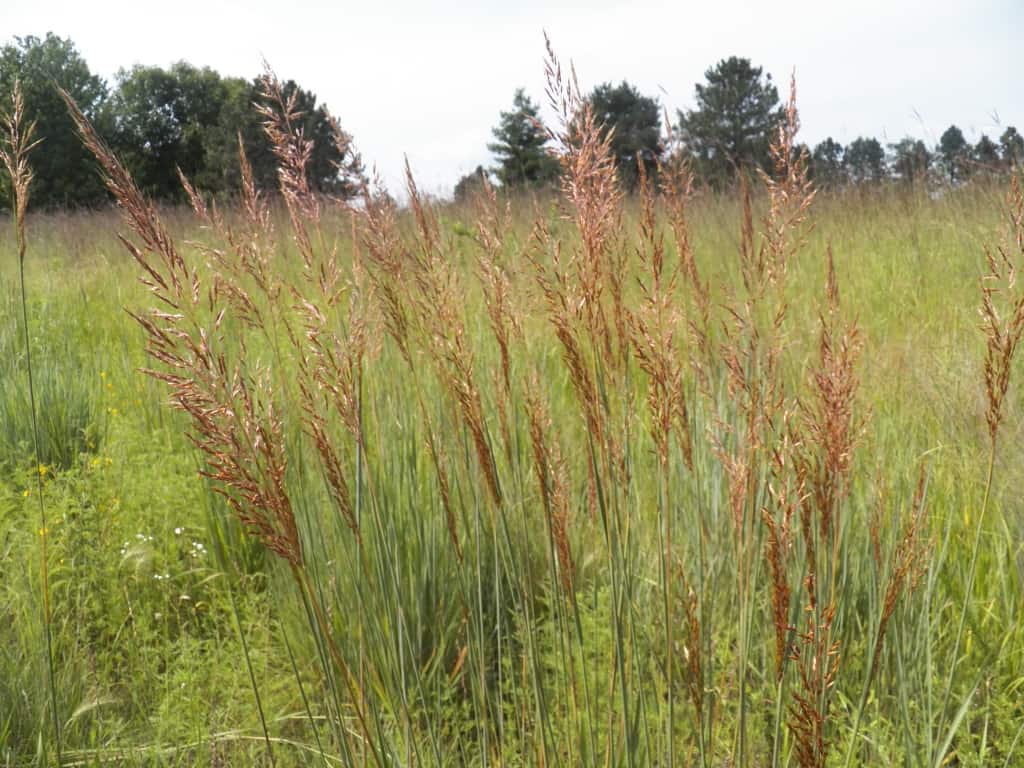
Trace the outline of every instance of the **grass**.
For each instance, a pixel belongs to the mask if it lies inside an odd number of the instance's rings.
[[[36,380],[69,394],[39,401],[40,424],[53,423],[63,459],[25,462],[26,438],[11,439],[0,485],[0,623],[0,765],[52,765],[59,742],[64,764],[467,765],[1014,765],[1020,753],[1022,535],[1013,495],[1022,478],[1011,447],[1022,424],[1013,366],[1021,309],[1008,268],[1023,256],[1006,213],[1021,205],[1006,189],[977,183],[936,197],[913,187],[814,196],[799,162],[787,162],[797,120],[777,138],[777,173],[739,196],[694,194],[684,167],[666,165],[635,200],[620,194],[605,144],[551,55],[550,88],[567,107],[553,132],[568,180],[558,200],[503,200],[487,193],[467,207],[428,205],[409,179],[407,210],[371,189],[355,208],[332,207],[303,188],[303,139],[291,132],[291,105],[281,98],[263,115],[282,162],[284,199],[274,208],[248,187],[235,210],[156,211],[82,124],[125,215],[135,259],[118,246],[108,214],[29,216],[25,274]],[[0,232],[3,280],[16,269],[16,243]],[[5,431],[25,430],[25,408],[0,409]],[[46,681],[43,629],[53,630],[53,684]],[[0,316],[20,311],[16,294],[5,290]],[[41,625],[43,594],[53,611]]]

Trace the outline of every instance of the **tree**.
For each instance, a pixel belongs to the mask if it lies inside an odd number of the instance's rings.
[[[456,202],[464,202],[472,198],[475,193],[483,188],[487,175],[487,171],[479,164],[474,171],[461,177],[455,186],[454,191],[454,198]]]
[[[43,141],[31,159],[35,176],[32,193],[33,204],[42,207],[94,205],[107,199],[106,191],[95,170],[93,160],[80,141],[57,87],[64,88],[103,136],[109,135],[104,109],[108,89],[102,79],[92,74],[72,41],[49,33],[42,39],[32,36],[18,38],[0,48],[0,100],[9,100],[15,80],[20,80],[25,101],[26,119],[36,122],[36,136]],[[0,103],[5,112],[10,107],[9,103]]]
[[[860,137],[853,141],[846,149],[844,153],[844,169],[853,183],[878,182],[885,178],[885,153],[877,139]]]
[[[783,119],[778,93],[769,75],[762,76],[762,68],[753,66],[749,59],[733,57],[722,61],[705,72],[706,84],[696,84],[697,109],[679,114],[679,126],[682,137],[693,156],[698,172],[714,184],[733,179],[738,169],[747,166],[769,168],[770,162],[768,150],[772,131]]]
[[[811,158],[811,173],[816,183],[822,187],[837,187],[844,181],[843,156],[843,148],[841,144],[828,137],[814,148]]]
[[[931,163],[932,157],[923,141],[907,137],[889,147],[892,154],[892,167],[893,173],[899,180],[909,183],[916,182],[925,178]]]
[[[940,137],[937,153],[941,160],[942,165],[948,176],[950,183],[956,183],[966,177],[966,161],[968,157],[969,146],[960,129],[952,124]]]
[[[1003,164],[1008,168],[1013,168],[1024,163],[1024,139],[1014,126],[1008,126],[1000,138],[1000,153]]]
[[[1001,160],[999,150],[999,146],[986,135],[982,134],[980,138],[973,148],[971,153],[973,162],[979,171],[990,174],[998,171]]]
[[[180,61],[169,69],[138,66],[118,74],[118,84],[111,101],[115,125],[114,145],[139,185],[147,194],[159,199],[181,199],[183,194],[177,174],[178,168],[199,188],[212,193],[224,192],[227,187],[227,160],[221,151],[213,151],[218,142],[213,138],[219,134],[236,134],[242,127],[237,121],[224,119],[229,98],[245,103],[248,93],[238,82],[231,83],[209,68],[200,69]],[[237,150],[230,162],[237,166]]]
[[[605,136],[611,130],[611,149],[615,159],[619,178],[626,189],[632,191],[639,181],[638,156],[649,178],[654,176],[657,162],[662,153],[659,106],[656,100],[642,95],[638,90],[624,80],[619,86],[613,86],[608,83],[597,86],[588,97],[596,121],[601,125]]]
[[[317,102],[315,94],[311,91],[302,89],[293,79],[282,83],[282,94],[285,100],[295,99],[295,106],[300,116],[298,126],[304,137],[313,141],[313,148],[307,168],[307,179],[312,191],[348,199],[356,196],[366,180],[364,168],[359,157],[348,146],[343,153],[336,140],[336,124],[326,106]],[[246,145],[258,184],[267,189],[277,189],[277,161],[258,120],[246,135]],[[252,83],[251,101],[266,103],[261,82],[258,78]],[[345,134],[343,143],[348,144],[352,138]]]
[[[551,183],[557,178],[559,170],[557,161],[546,152],[547,137],[538,120],[538,108],[520,87],[514,94],[512,111],[500,113],[499,123],[492,132],[496,142],[488,144],[488,148],[498,158],[498,166],[493,170],[502,186],[510,189],[540,186]]]
[[[224,78],[215,71],[180,62],[168,69],[138,66],[118,74],[118,86],[111,100],[115,145],[142,189],[158,199],[182,199],[183,193],[176,173],[179,168],[199,190],[216,195],[236,193],[240,186],[238,143],[240,134],[258,187],[270,191],[277,190],[277,161],[253,104],[264,97],[258,80],[249,81],[239,78]],[[314,143],[307,169],[308,181],[312,191],[350,197],[356,194],[364,172],[356,157],[339,151],[329,113],[317,104],[315,96],[290,80],[281,87],[286,100],[294,94],[301,132]]]

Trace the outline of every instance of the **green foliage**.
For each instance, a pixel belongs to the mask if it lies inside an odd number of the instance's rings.
[[[713,184],[719,184],[733,180],[740,168],[769,168],[768,148],[772,132],[782,119],[779,95],[770,74],[764,75],[762,67],[755,67],[749,59],[734,56],[723,60],[705,72],[706,83],[696,85],[696,108],[685,113],[679,112],[679,127],[683,140],[696,161],[698,174]]]
[[[273,191],[277,189],[277,162],[253,104],[262,101],[259,80],[250,82],[240,78],[225,78],[209,68],[198,68],[181,61],[169,69],[139,66],[120,72],[110,105],[114,128],[113,148],[121,155],[142,189],[153,198],[182,201],[185,197],[177,173],[179,168],[200,191],[215,195],[235,194],[240,190],[239,136],[249,159],[258,188]],[[356,194],[364,176],[362,165],[350,150],[343,153],[337,144],[329,113],[323,105],[318,105],[314,94],[289,81],[283,88],[286,99],[293,97],[305,137],[314,143],[306,173],[312,190],[348,198]]]
[[[956,125],[952,125],[941,135],[937,149],[937,155],[950,183],[956,183],[963,180],[968,174],[967,164],[970,148],[961,130]]]
[[[861,184],[867,182],[877,183],[886,177],[885,154],[883,147],[877,139],[860,137],[847,146],[844,155],[843,162],[845,173],[853,183]]]
[[[923,141],[907,137],[895,144],[890,144],[890,150],[892,157],[892,167],[893,175],[898,179],[907,183],[920,182],[926,180],[932,157]]]
[[[21,80],[29,120],[35,120],[42,148],[33,156],[34,182],[31,204],[38,208],[94,207],[110,201],[91,159],[80,140],[56,87],[65,89],[103,137],[122,158],[146,193],[157,199],[180,202],[185,198],[178,178],[178,168],[204,193],[223,197],[237,194],[240,188],[238,139],[241,135],[260,189],[277,191],[277,163],[253,105],[262,99],[259,81],[223,76],[209,68],[178,62],[170,67],[138,66],[120,72],[112,93],[102,79],[92,73],[72,41],[50,34],[41,39],[31,36],[16,39],[0,48],[0,109],[7,111],[15,80]],[[361,162],[348,144],[350,137],[342,133],[340,146],[328,111],[313,93],[288,80],[283,89],[285,97],[293,99],[305,137],[314,142],[307,170],[310,187],[317,192],[347,198],[356,195],[366,176]],[[7,186],[0,182],[0,207],[9,207]]]
[[[999,146],[986,135],[983,133],[981,137],[972,149],[972,160],[977,170],[987,173],[993,173],[999,169],[1001,157],[1000,158]]]
[[[252,110],[245,110],[250,94],[245,81],[223,79],[210,68],[199,69],[181,61],[168,69],[139,66],[119,73],[117,86],[111,100],[111,110],[115,117],[115,130],[112,147],[122,158],[145,193],[157,199],[182,200],[184,195],[177,173],[178,169],[203,190],[222,194],[228,187],[224,172],[231,166],[237,166],[237,135],[244,124],[237,122],[239,116]],[[234,156],[224,150],[233,143],[236,147]]]
[[[313,191],[346,199],[357,196],[366,180],[365,171],[361,159],[353,150],[350,136],[333,123],[332,116],[325,105],[320,103],[313,92],[301,88],[293,79],[282,83],[282,94],[286,101],[294,100],[294,107],[298,115],[297,127],[306,139],[313,142],[311,154],[306,167],[308,184]],[[246,147],[257,183],[265,189],[276,189],[278,162],[262,129],[253,127],[251,108],[246,123],[249,131],[243,131],[246,139]],[[259,79],[252,83],[248,103],[267,103]]]
[[[599,517],[591,519],[586,489],[587,435],[574,423],[577,406],[559,369],[557,343],[529,316],[523,326],[543,380],[568,467],[583,481],[571,487],[577,583],[571,598],[557,586],[546,553],[543,517],[527,459],[508,475],[509,506],[493,518],[479,497],[466,437],[435,377],[394,375],[402,360],[388,345],[366,369],[365,459],[375,470],[365,491],[363,559],[332,507],[315,457],[299,452],[289,471],[289,488],[306,531],[318,589],[333,608],[331,631],[366,675],[383,736],[408,765],[480,765],[483,723],[502,733],[485,759],[507,765],[619,763],[667,764],[663,731],[670,689],[675,700],[676,765],[699,765],[684,672],[692,645],[682,622],[689,588],[703,595],[701,651],[718,672],[704,682],[716,709],[708,765],[723,763],[732,750],[739,627],[727,492],[709,449],[694,457],[700,485],[674,499],[679,569],[706,566],[707,581],[676,582],[674,688],[668,689],[658,556],[660,524],[647,423],[636,421],[627,443],[631,463],[629,553],[610,562]],[[45,298],[32,313],[41,339],[66,338],[78,352],[71,370],[100,389],[108,437],[84,462],[44,477],[50,525],[59,700],[70,749],[83,763],[132,765],[269,764],[231,605],[234,596],[280,767],[302,765],[343,754],[343,732],[355,727],[342,680],[325,678],[299,595],[279,570],[238,528],[201,478],[177,417],[163,412],[163,392],[140,378],[140,344],[119,307],[138,303],[133,270],[113,254],[109,220],[47,216],[37,225],[47,258],[29,259],[33,292]],[[881,190],[860,200],[819,195],[809,254],[833,244],[844,302],[860,318],[869,349],[862,372],[863,406],[875,414],[856,466],[894,478],[878,545],[884,555],[898,544],[897,513],[906,506],[921,455],[928,456],[935,555],[919,599],[900,603],[864,719],[854,765],[929,764],[949,728],[931,735],[962,600],[971,607],[948,714],[956,714],[981,668],[986,675],[953,737],[951,762],[1003,765],[1017,732],[1024,637],[1019,626],[1021,529],[1011,510],[1021,475],[1008,446],[1001,458],[973,596],[963,594],[984,458],[975,446],[982,434],[975,311],[980,242],[998,227],[996,201],[982,188],[966,187],[937,200]],[[0,472],[0,723],[0,761],[31,764],[47,716],[38,611],[38,527],[31,467]],[[879,500],[869,478],[854,486],[846,514],[849,602],[840,617],[844,671],[834,717],[845,723],[855,704],[870,623],[888,566],[876,566],[867,525]],[[694,202],[692,236],[702,273],[720,281],[739,281],[734,258],[736,201],[709,196]],[[754,756],[771,743],[773,688],[761,673],[771,666],[766,594],[754,595],[749,734]],[[444,437],[465,560],[459,561],[449,543],[422,421],[403,405],[419,394]],[[795,259],[788,312],[797,329],[817,322],[820,262]],[[495,363],[492,340],[483,322],[467,332],[482,371]],[[513,207],[516,237],[528,239],[531,210]],[[801,369],[811,342],[795,333],[788,351]],[[690,472],[677,455],[670,461],[677,488],[690,487]],[[105,254],[86,269],[69,270],[70,254]],[[695,434],[730,414],[693,413]],[[1016,393],[1009,405],[1010,430],[1019,428],[1023,402]],[[183,240],[200,236],[192,224],[176,219],[173,232]],[[512,444],[527,452],[525,425],[512,423]],[[483,317],[482,297],[470,289],[466,311]],[[616,642],[625,641],[625,684],[616,665]],[[250,360],[270,360],[268,350],[254,343]],[[836,727],[836,752],[846,747],[845,730]],[[627,704],[636,739],[622,726]]]
[[[162,435],[140,430],[134,414],[122,412],[113,422],[111,452],[101,454],[65,473],[48,472],[44,479],[44,503],[48,511],[49,577],[54,615],[59,701],[66,741],[104,765],[126,751],[134,765],[195,764],[218,743],[196,735],[225,733],[244,722],[255,726],[250,695],[237,696],[248,690],[243,668],[228,658],[240,653],[232,626],[225,581],[212,555],[200,509],[200,497],[191,458]],[[5,477],[0,493],[0,567],[6,576],[0,588],[0,735],[0,759],[28,758],[47,709],[38,681],[44,679],[38,614],[39,566],[35,479],[28,471]],[[269,620],[264,607],[243,595],[240,610],[252,643],[258,645]],[[266,758],[263,747],[248,759],[249,741],[215,747],[245,763]],[[189,742],[196,745],[174,760],[176,752]],[[217,658],[222,660],[199,675],[195,672]],[[124,749],[131,744],[144,746],[144,752]]]
[[[843,153],[843,148],[841,144],[829,137],[816,145],[811,156],[810,170],[816,184],[823,188],[833,188],[841,185],[844,180]]]
[[[103,80],[92,73],[72,41],[49,33],[43,39],[33,36],[19,37],[0,48],[0,112],[8,112],[15,79],[20,81],[26,104],[27,119],[36,123],[36,137],[42,140],[41,148],[33,157],[34,181],[31,201],[38,207],[49,208],[93,205],[106,199],[103,187],[95,172],[92,159],[79,140],[57,87],[65,89],[103,133],[107,133],[108,117],[105,111],[107,89]],[[7,187],[0,187],[0,205],[10,205],[3,191]]]
[[[472,198],[474,194],[483,188],[487,176],[487,172],[482,166],[478,165],[474,171],[461,177],[454,188],[454,199],[458,202],[463,202]]]
[[[510,190],[548,185],[555,181],[559,170],[557,161],[549,155],[546,149],[547,135],[538,120],[538,108],[522,89],[516,89],[513,100],[513,110],[501,113],[498,126],[493,129],[494,142],[487,147],[497,157],[498,165],[493,171],[501,185]]]
[[[1010,126],[1005,129],[1000,138],[1000,154],[1005,167],[1012,169],[1024,163],[1024,137],[1019,133],[1015,127]]]
[[[597,86],[588,97],[596,120],[605,130],[612,132],[611,146],[620,180],[627,191],[635,190],[638,181],[638,162],[642,162],[649,178],[654,178],[657,163],[662,153],[661,139],[660,110],[657,100],[642,95],[634,86],[623,80],[617,87],[607,83]]]
[[[46,468],[67,469],[76,464],[81,454],[94,451],[102,444],[106,421],[99,384],[82,373],[89,368],[52,313],[52,307],[37,305],[29,320],[33,339],[32,360],[39,435],[38,462]],[[0,307],[0,466],[12,467],[22,465],[33,453],[33,428],[21,318],[12,302]]]

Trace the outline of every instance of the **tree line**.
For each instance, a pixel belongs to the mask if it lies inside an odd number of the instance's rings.
[[[678,111],[670,129],[674,145],[666,146],[662,138],[662,111],[656,99],[644,95],[628,82],[598,85],[587,97],[595,114],[611,134],[610,141],[622,181],[628,190],[636,187],[640,162],[650,178],[656,174],[658,160],[675,151],[686,156],[698,182],[717,189],[733,183],[738,173],[770,168],[769,145],[773,132],[783,120],[783,107],[771,76],[745,58],[731,56],[705,71],[705,82],[695,85],[695,109]],[[1013,125],[1002,131],[997,140],[983,134],[975,144],[968,143],[961,129],[952,124],[933,148],[912,137],[884,145],[874,137],[859,137],[845,146],[829,137],[812,148],[802,144],[795,150],[807,154],[810,175],[820,187],[828,188],[884,182],[960,184],[973,176],[1003,173],[1024,163],[1024,139]],[[490,170],[481,166],[461,179],[455,189],[457,199],[466,196],[487,177],[510,189],[539,188],[554,183],[560,170],[546,152],[546,135],[539,122],[539,107],[520,89],[515,92],[511,111],[501,112],[489,149],[498,161]]]
[[[20,81],[28,118],[35,121],[41,147],[32,157],[35,174],[32,200],[37,208],[92,207],[110,202],[90,156],[80,142],[57,87],[68,92],[148,195],[159,201],[180,202],[184,195],[178,176],[179,168],[195,187],[211,195],[233,195],[240,187],[239,140],[247,153],[258,188],[277,189],[277,163],[255,107],[266,100],[259,78],[224,77],[212,69],[179,62],[169,67],[137,66],[119,71],[112,86],[93,73],[71,40],[49,34],[44,38],[20,37],[0,48],[0,110],[7,111],[15,80]],[[313,141],[308,167],[308,184],[317,192],[343,196],[352,195],[365,173],[357,157],[340,147],[330,115],[313,93],[288,80],[283,86],[285,99],[293,99],[305,137]],[[0,186],[0,207],[8,207],[9,190]]]
[[[53,35],[20,37],[0,47],[0,109],[6,109],[15,80],[20,81],[30,119],[34,120],[44,147],[33,156],[36,175],[32,200],[37,207],[85,207],[105,204],[109,199],[77,137],[57,88],[67,90],[148,195],[159,201],[176,202],[183,200],[178,169],[203,193],[229,197],[240,188],[238,149],[240,138],[260,189],[276,190],[276,161],[255,106],[264,100],[259,78],[226,77],[209,68],[179,62],[167,68],[139,65],[119,71],[112,84],[93,74],[72,41]],[[599,84],[587,97],[596,117],[611,133],[611,145],[624,186],[632,190],[638,182],[638,161],[653,178],[659,161],[674,151],[686,155],[698,182],[714,188],[729,186],[740,172],[769,167],[768,144],[784,113],[772,76],[746,58],[731,57],[706,70],[705,81],[695,86],[696,107],[668,118],[657,101],[627,82]],[[814,147],[799,147],[808,154],[810,171],[820,187],[837,187],[895,180],[909,183],[944,182],[958,185],[972,176],[1004,172],[1024,162],[1024,139],[1012,125],[995,138],[984,135],[971,145],[958,127],[950,125],[934,148],[913,137],[886,145],[871,137],[860,137],[845,146],[829,137]],[[456,184],[455,198],[463,198],[486,177],[509,191],[542,188],[558,180],[559,163],[549,154],[537,104],[520,88],[509,111],[501,112],[488,148],[496,160],[492,168],[479,167]],[[290,80],[284,86],[285,97],[294,98],[305,136],[313,141],[307,178],[313,191],[345,197],[354,194],[366,176],[360,160],[336,141],[338,129],[314,94]],[[670,119],[671,147],[664,142],[663,119]],[[0,186],[0,207],[6,207],[9,191]]]

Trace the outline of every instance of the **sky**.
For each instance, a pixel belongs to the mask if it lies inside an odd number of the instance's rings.
[[[829,135],[845,145],[862,134],[892,143],[909,134],[932,145],[950,124],[957,124],[972,143],[984,132],[994,139],[1010,124],[1024,131],[1024,0],[889,0],[764,2],[729,0],[547,3],[536,0],[473,2],[410,0],[354,3],[299,0],[179,0],[160,3],[137,0],[0,0],[0,44],[24,35],[71,37],[94,73],[113,83],[117,70],[137,64],[167,66],[179,60],[249,79],[260,72],[265,59],[279,76],[314,92],[353,136],[366,164],[377,170],[391,189],[400,192],[406,156],[422,190],[447,196],[462,175],[495,162],[487,147],[501,111],[510,109],[515,89],[522,86],[539,105],[544,101],[544,32],[548,34],[563,65],[574,64],[583,91],[605,82],[628,81],[674,114],[695,107],[694,88],[709,67],[732,54],[749,58],[783,86],[795,71],[803,140],[812,146]]]

